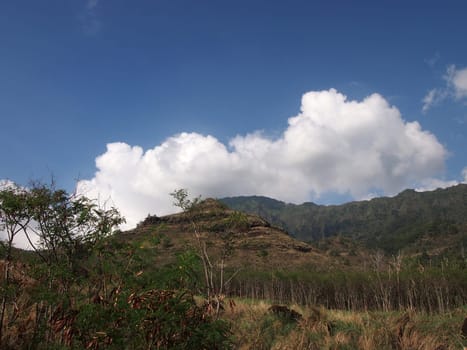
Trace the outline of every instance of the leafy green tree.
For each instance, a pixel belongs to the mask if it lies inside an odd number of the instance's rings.
[[[17,292],[11,278],[11,271],[13,267],[13,262],[12,251],[16,237],[23,229],[23,227],[29,223],[31,219],[28,214],[27,207],[27,192],[15,184],[10,184],[0,189],[0,232],[3,231],[6,236],[5,240],[0,242],[3,262],[3,277],[0,291],[1,295],[0,318],[0,349],[2,345],[4,323],[7,305],[14,301],[14,296]]]
[[[34,282],[28,289],[20,292],[28,296],[30,310],[34,308],[33,326],[29,325],[21,343],[16,343],[14,348],[44,349],[58,348],[117,349],[125,348],[142,349],[222,349],[230,347],[230,326],[225,321],[212,319],[205,308],[197,305],[190,290],[197,275],[197,257],[190,252],[180,254],[176,270],[168,273],[166,285],[175,289],[164,289],[149,272],[147,252],[135,241],[128,243],[120,236],[113,235],[114,229],[124,220],[115,208],[105,209],[86,197],[70,194],[51,185],[34,184],[28,190],[22,189],[17,186],[0,191],[0,222],[7,235],[7,240],[3,243],[5,260],[12,262],[11,252],[18,234],[22,232],[26,235],[33,250],[34,262],[28,269]],[[4,323],[5,309],[14,302],[11,296],[11,280],[7,272],[3,278],[1,291],[3,309],[0,321]]]
[[[90,255],[95,245],[111,234],[113,229],[124,221],[115,208],[107,209],[98,207],[96,203],[86,197],[68,193],[63,190],[55,188],[53,183],[49,185],[35,183],[28,189],[23,189],[15,185],[0,191],[1,211],[1,223],[7,234],[7,239],[4,245],[6,249],[6,261],[2,292],[2,312],[0,316],[0,325],[2,326],[7,300],[7,288],[10,283],[9,276],[9,271],[11,264],[11,250],[16,237],[20,232],[24,233],[39,261],[34,265],[36,284],[35,297],[38,304],[38,310],[36,320],[36,337],[40,336],[39,331],[46,332],[45,339],[51,339],[52,330],[47,328],[47,323],[58,308],[70,310],[73,306],[74,300],[72,286],[76,286],[77,271],[82,259]]]

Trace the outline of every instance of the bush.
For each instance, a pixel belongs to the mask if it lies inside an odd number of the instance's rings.
[[[181,291],[152,289],[147,291],[137,292],[117,290],[106,300],[96,297],[93,303],[83,305],[81,309],[77,311],[73,325],[73,332],[76,336],[74,343],[78,343],[88,349],[99,349],[103,348],[114,349],[130,348],[135,349],[143,348],[150,349],[226,349],[231,347],[229,338],[230,332],[229,324],[221,320],[213,321],[204,308],[197,306],[191,294]]]

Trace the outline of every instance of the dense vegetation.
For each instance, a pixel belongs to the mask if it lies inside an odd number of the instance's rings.
[[[123,232],[114,229],[124,220],[114,208],[99,207],[94,201],[41,184],[35,184],[28,190],[14,185],[0,190],[0,224],[7,235],[1,246],[0,325],[0,349],[227,349],[231,348],[260,349],[454,349],[466,343],[459,330],[467,302],[466,259],[426,254],[389,254],[366,248],[355,241],[343,236],[313,244],[298,241],[259,217],[232,210],[214,200],[189,199],[186,190],[177,190],[172,195],[183,212],[165,217],[149,216],[134,230]],[[26,234],[33,244],[32,233],[39,238],[31,252],[16,250],[14,245],[20,234]],[[294,305],[298,316],[291,319],[270,311],[281,307],[265,302]]]
[[[306,271],[266,271],[246,272],[233,281],[229,289],[231,296],[239,296],[256,300],[269,300],[279,303],[296,303],[302,305],[322,305],[327,308],[351,311],[372,310],[395,311],[409,309],[432,313],[443,312],[464,306],[467,302],[467,287],[466,268],[457,266],[436,267],[426,268],[422,265],[406,267],[399,271],[395,265],[388,267],[387,271],[374,270],[370,269],[363,271],[342,271],[338,270],[325,272]]]
[[[207,308],[199,305],[195,302],[190,274],[184,273],[191,268],[190,259],[182,259],[178,268],[166,269],[160,274],[146,274],[145,270],[151,263],[151,256],[146,256],[138,241],[124,242],[111,232],[124,220],[114,208],[104,210],[83,196],[74,196],[50,186],[36,184],[27,190],[14,185],[0,191],[0,223],[8,238],[1,244],[0,327],[0,349],[73,349],[174,349],[212,349],[229,347],[229,324],[213,317]],[[13,248],[19,234],[26,235],[33,249],[31,253],[19,252]],[[32,236],[38,236],[37,244]],[[159,278],[162,273],[165,278]]]
[[[305,203],[300,205],[288,204],[269,198],[256,196],[224,198],[220,200],[233,209],[261,216],[270,222],[283,228],[298,239],[315,241],[338,235],[349,236],[364,243],[369,247],[382,249],[389,253],[395,254],[401,249],[422,242],[424,237],[430,237],[436,241],[439,248],[440,239],[447,239],[452,238],[451,246],[458,246],[458,256],[467,245],[467,185],[461,184],[454,187],[427,192],[416,192],[412,190],[407,190],[392,198],[377,198],[367,201],[353,202],[335,206],[325,206],[312,203]],[[425,248],[430,249],[429,245]]]

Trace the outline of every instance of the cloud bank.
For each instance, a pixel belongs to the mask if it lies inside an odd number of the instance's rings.
[[[458,101],[465,101],[467,98],[467,68],[459,69],[452,65],[447,68],[446,74],[443,77],[446,83],[445,87],[431,89],[423,99],[422,102],[423,102],[422,111],[427,112],[431,108],[439,104],[448,98],[451,98]]]
[[[148,214],[164,215],[175,211],[169,193],[178,188],[187,188],[192,195],[212,196],[216,197],[239,195],[264,195],[290,202],[300,202],[318,199],[322,195],[333,193],[348,194],[357,199],[367,197],[375,191],[386,194],[394,194],[407,187],[413,187],[442,173],[447,152],[432,133],[423,130],[418,122],[405,122],[397,108],[392,106],[379,94],[373,94],[361,101],[351,101],[335,89],[325,91],[309,92],[303,95],[300,114],[288,119],[288,125],[279,138],[272,139],[259,132],[236,136],[226,146],[213,136],[184,132],[170,137],[152,149],[144,150],[140,147],[118,142],[108,144],[106,152],[95,159],[97,171],[92,179],[79,181],[78,191],[90,197],[99,198],[101,202],[108,200],[118,207],[127,219],[127,227],[133,226]]]

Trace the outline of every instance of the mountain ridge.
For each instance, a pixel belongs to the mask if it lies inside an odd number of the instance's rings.
[[[456,236],[464,243],[467,230],[467,184],[460,184],[444,189],[437,189],[432,191],[420,192],[410,189],[405,190],[393,197],[380,197],[362,201],[354,201],[339,205],[321,205],[311,202],[296,204],[287,203],[267,197],[253,196],[226,197],[219,200],[233,209],[255,214],[284,229],[298,239],[309,241],[316,241],[339,235],[348,236],[363,241],[367,247],[380,248],[389,252],[395,252],[409,245],[413,245],[427,235],[435,237]]]

